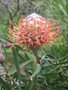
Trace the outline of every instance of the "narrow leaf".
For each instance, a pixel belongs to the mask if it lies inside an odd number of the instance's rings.
[[[8,74],[8,75],[12,75],[17,72],[17,69],[16,68],[12,68],[12,70],[11,68]],[[25,62],[21,64],[20,63],[20,68],[21,68],[30,63],[32,60],[30,60]]]
[[[59,4],[59,6],[61,10],[64,14],[66,16],[67,16],[67,12],[66,12],[61,4]]]
[[[18,77],[19,83],[19,90],[21,90],[21,76],[20,71],[19,62],[17,58],[17,54],[16,49],[12,48],[13,55],[14,57],[14,61],[16,68]]]
[[[12,90],[10,85],[8,85],[1,77],[0,79],[0,86],[1,86],[6,90]]]
[[[36,64],[36,68],[34,72],[31,77],[32,78],[36,76],[36,74],[37,76],[40,71],[41,71],[41,67],[40,64]]]

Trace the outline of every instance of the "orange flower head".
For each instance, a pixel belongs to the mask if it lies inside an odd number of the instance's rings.
[[[31,49],[35,49],[33,48],[37,49],[40,48],[44,45],[50,45],[50,46],[55,42],[58,40],[61,40],[59,38],[61,37],[58,37],[60,33],[60,26],[56,25],[58,24],[53,22],[55,21],[50,22],[44,18],[43,18],[39,15],[34,13],[30,15],[25,18],[21,19],[20,20],[17,26],[16,23],[14,26],[13,24],[13,29],[10,28],[9,31],[9,39],[12,39],[14,43],[23,47],[25,46]]]

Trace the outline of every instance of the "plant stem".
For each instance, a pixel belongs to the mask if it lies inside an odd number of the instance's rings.
[[[34,85],[33,90],[36,90],[36,77],[34,77]]]
[[[33,53],[36,58],[36,60],[39,64],[40,62],[40,58],[38,54],[39,50],[32,50]]]

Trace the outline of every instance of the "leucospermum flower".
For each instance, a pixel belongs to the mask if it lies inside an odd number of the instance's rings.
[[[12,22],[13,28],[12,30],[10,27],[9,32],[9,38],[11,41],[12,39],[15,44],[20,46],[23,47],[25,46],[31,49],[35,49],[33,48],[37,49],[40,48],[44,45],[50,45],[51,46],[55,41],[56,43],[56,41],[61,39],[61,37],[58,37],[60,33],[60,29],[61,27],[57,25],[58,24],[53,22],[55,21],[50,22],[44,18],[39,15],[38,15],[34,13],[30,15],[25,18],[21,19],[20,20],[17,26],[15,23],[15,26]]]

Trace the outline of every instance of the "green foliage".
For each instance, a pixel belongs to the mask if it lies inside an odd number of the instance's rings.
[[[5,90],[12,90],[10,85],[5,82],[1,77],[0,80],[0,87],[1,85],[4,89]]]
[[[0,17],[0,38],[1,42],[3,45],[3,51],[6,57],[6,59],[4,63],[4,67],[6,67],[7,71],[6,69],[7,75],[6,74],[6,79],[4,82],[3,78],[0,78],[0,87],[4,89],[5,90],[68,90],[68,0],[34,0],[23,0],[23,4],[21,3],[23,7],[21,7],[21,8],[17,14],[13,19],[13,22],[18,24],[18,23],[19,20],[22,14],[24,17],[33,12],[35,12],[43,16],[47,19],[51,20],[56,19],[54,20],[58,21],[61,26],[63,33],[62,32],[63,37],[61,41],[62,42],[58,42],[58,44],[53,45],[52,47],[44,46],[39,50],[39,56],[41,57],[39,61],[40,62],[35,62],[36,58],[32,52],[32,51],[27,52],[20,47],[12,47],[10,49],[6,49],[5,46],[5,45],[7,42],[11,42],[8,38],[8,28],[12,26],[10,24],[9,22],[9,18],[10,20],[9,13],[5,10],[4,6],[2,9],[0,5],[0,12],[1,10]],[[12,10],[14,11],[11,10],[13,15],[16,9]],[[16,0],[15,2],[15,8],[16,6]],[[2,12],[3,10],[5,11],[3,12]],[[5,16],[4,14],[5,12]],[[13,50],[11,49],[13,48]]]

